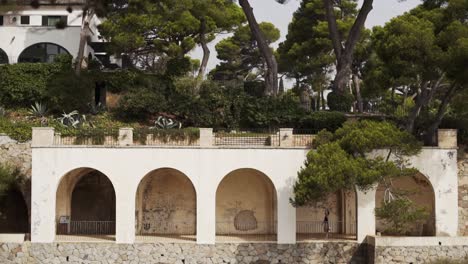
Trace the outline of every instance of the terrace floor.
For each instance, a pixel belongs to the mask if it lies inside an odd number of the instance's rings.
[[[196,235],[137,235],[135,239],[135,243],[196,243]],[[277,239],[277,235],[260,235],[257,234],[253,235],[216,235],[216,243],[254,243],[259,242],[276,243]],[[115,241],[115,235],[56,235],[55,242],[106,242]],[[297,242],[333,241],[354,240],[356,239],[355,235],[333,234],[328,234],[328,239],[325,233],[318,233],[316,234],[297,234]]]

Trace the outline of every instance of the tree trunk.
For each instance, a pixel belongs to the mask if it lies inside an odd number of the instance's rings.
[[[406,127],[406,130],[410,133],[412,133],[414,129],[414,124],[417,117],[418,117],[421,110],[422,106],[426,104],[429,98],[428,83],[427,81],[426,81],[422,83],[421,87],[421,91],[417,97],[416,100],[414,108],[413,108],[408,116]]]
[[[426,132],[425,139],[425,143],[430,145],[434,145],[436,144],[435,140],[435,136],[434,136],[437,130],[440,125],[442,120],[446,113],[448,106],[448,105],[455,94],[457,88],[456,84],[452,84],[449,88],[445,94],[443,99],[438,109],[438,111],[434,120],[427,130]]]
[[[414,129],[414,125],[415,121],[419,114],[423,106],[428,104],[432,99],[436,93],[442,82],[445,77],[445,74],[442,74],[437,80],[431,84],[429,81],[423,81],[421,85],[421,92],[417,95],[416,102],[415,106],[412,111],[411,111],[407,121],[406,130],[411,133],[412,133]]]
[[[83,60],[84,58],[84,50],[87,43],[87,33],[89,30],[89,25],[90,21],[94,14],[95,13],[89,10],[83,10],[82,19],[82,24],[80,34],[80,39],[78,53],[76,58],[75,67],[75,73],[78,77],[79,76],[81,72]]]
[[[362,113],[363,111],[363,102],[360,89],[360,80],[357,74],[353,74],[353,81],[355,88],[356,93],[357,107],[359,113]]]
[[[340,94],[346,93],[346,88],[350,79],[352,58],[355,46],[359,39],[366,20],[369,13],[372,9],[373,0],[365,0],[350,31],[344,47],[343,48],[342,40],[339,33],[332,0],[323,0],[329,31],[330,37],[332,41],[337,62],[336,67],[336,73],[333,85],[333,90]]]
[[[200,42],[203,52],[203,56],[199,70],[197,77],[197,80],[195,90],[198,94],[198,92],[203,81],[203,80],[207,66],[210,55],[210,51],[207,45],[206,34],[206,23],[205,19],[202,19],[200,29]]]
[[[278,72],[278,68],[276,60],[272,51],[263,34],[260,29],[253,12],[253,10],[248,0],[239,0],[239,3],[243,10],[245,14],[251,31],[257,43],[260,52],[265,60],[267,66],[267,70],[265,76],[265,84],[266,88],[265,91],[265,95],[276,95],[278,92],[278,77],[277,79]]]

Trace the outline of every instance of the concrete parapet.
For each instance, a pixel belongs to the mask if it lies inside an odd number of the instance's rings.
[[[200,132],[200,147],[210,147],[214,145],[214,141],[213,128],[199,128]]]
[[[120,146],[126,146],[133,145],[133,128],[120,128],[119,131],[118,141]]]
[[[455,129],[439,129],[438,132],[438,147],[443,148],[457,148],[457,130]]]
[[[32,147],[43,146],[52,146],[54,143],[54,128],[50,127],[33,127],[32,130]]]

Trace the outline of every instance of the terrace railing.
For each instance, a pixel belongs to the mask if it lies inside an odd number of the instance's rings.
[[[81,146],[156,146],[209,147],[261,147],[284,148],[311,148],[313,142],[315,138],[315,130],[285,128],[275,129],[225,130],[215,130],[208,128],[163,129],[138,128],[138,129],[129,128],[111,129],[91,128],[87,129],[68,129],[55,132],[54,128],[42,127],[40,128],[33,128],[33,146],[70,146],[74,145]]]
[[[280,134],[279,130],[263,129],[258,129],[254,130],[243,130],[235,131],[217,130],[214,134],[214,145],[217,146],[279,146],[280,140]]]
[[[115,234],[115,221],[71,221],[65,224],[61,223],[57,223],[57,233],[60,235],[110,235]]]
[[[76,130],[72,129],[67,131],[67,133],[63,134],[59,132],[54,134],[54,145],[96,145],[115,146],[119,146],[119,129],[108,129],[92,128],[87,129],[82,129]]]
[[[143,224],[137,231],[137,235],[148,236],[171,236],[192,235],[196,235],[196,222],[164,222],[157,225],[153,226]]]

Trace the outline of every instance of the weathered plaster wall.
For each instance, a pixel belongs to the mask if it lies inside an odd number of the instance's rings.
[[[418,155],[406,158],[407,164],[419,170],[421,174],[425,176],[432,186],[434,190],[435,198],[436,236],[456,236],[458,228],[458,185],[457,150],[452,148],[440,148],[424,147]],[[366,228],[359,223],[359,220],[365,218],[367,225],[371,224],[375,225],[375,217],[374,212],[375,208],[375,204],[364,214],[360,214],[358,207],[358,233],[360,228]],[[388,151],[383,150],[381,151],[374,151],[374,155],[386,156]],[[370,195],[376,196],[376,189],[366,191]],[[368,231],[367,235],[372,235]]]
[[[115,196],[115,192],[112,184],[106,176],[100,172],[89,168],[74,170],[66,174],[60,181],[56,194],[56,208],[55,221],[58,221],[61,216],[71,216],[71,221],[115,221],[115,213],[116,209]]]
[[[116,196],[116,237],[117,243],[133,243],[135,239],[135,232],[136,220],[135,213],[136,195],[138,186],[142,179],[150,172],[160,168],[174,168],[185,174],[193,184],[196,191],[197,243],[215,243],[216,225],[216,191],[223,178],[231,172],[244,168],[250,168],[261,172],[269,178],[275,187],[277,202],[276,218],[278,229],[278,243],[295,243],[296,216],[295,211],[289,200],[292,195],[292,185],[299,169],[303,164],[307,149],[277,149],[265,148],[249,149],[241,148],[237,149],[219,148],[173,148],[127,147],[110,148],[100,147],[34,147],[33,152],[33,167],[34,175],[33,186],[33,201],[31,233],[33,242],[53,242],[55,238],[56,200],[56,193],[60,180],[65,174],[78,168],[94,168],[107,175],[115,188]],[[245,188],[250,186],[241,186]]]
[[[241,169],[229,173],[222,181],[217,189],[216,198],[216,234],[276,234],[275,224],[276,220],[276,193],[273,185],[266,175],[256,170],[250,169]]]
[[[459,217],[458,236],[468,236],[468,155],[466,154],[459,160],[458,165],[459,172],[458,175],[458,199],[459,213]]]
[[[171,264],[194,264],[198,263],[211,264],[271,264],[275,263],[302,264],[330,263],[341,264],[361,264],[366,263],[366,249],[355,242],[324,242],[302,243],[291,245],[263,244],[259,243],[203,245],[189,244],[144,244],[122,245],[107,243],[86,243],[40,244],[27,242],[22,244],[0,244],[0,262],[5,264],[20,263],[69,263],[78,264],[101,263],[148,263]]]
[[[332,232],[347,234],[355,234],[356,230],[356,193],[351,191],[341,191],[328,196],[326,200],[322,201],[306,206],[296,207],[296,214],[297,224],[296,233],[301,234],[323,232],[323,222],[325,214],[325,209],[329,210],[329,214],[328,218],[330,226]],[[311,223],[315,223],[312,226]]]
[[[415,225],[410,231],[412,235],[422,236],[431,236],[435,234],[435,223],[434,200],[435,195],[432,187],[425,176],[418,174],[418,175],[399,178],[392,180],[392,186],[394,194],[401,192],[406,194],[408,198],[412,200],[416,206],[423,207],[427,210],[428,216],[422,224]],[[376,194],[376,204],[377,208],[381,207],[383,204],[386,187],[382,184],[380,184],[377,189]],[[383,233],[389,226],[383,221],[377,218],[376,223],[376,230]]]
[[[164,168],[153,171],[146,176],[139,185],[137,192],[136,208],[137,226],[137,234],[195,234],[196,228],[196,195],[195,190],[189,178],[182,173],[173,169]]]

